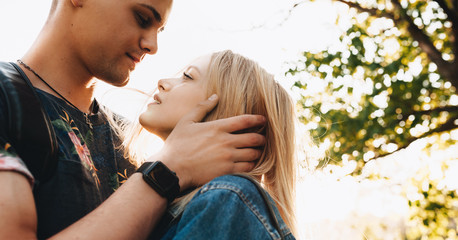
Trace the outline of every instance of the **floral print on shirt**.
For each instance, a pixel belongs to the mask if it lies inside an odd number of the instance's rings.
[[[100,181],[97,174],[97,170],[94,164],[89,150],[86,143],[88,141],[83,138],[80,130],[76,125],[73,119],[70,118],[68,113],[64,110],[62,110],[63,114],[59,116],[62,118],[52,121],[53,126],[58,129],[64,130],[68,135],[74,146],[72,152],[78,156],[82,164],[86,169],[90,171],[94,180],[99,187],[100,185]],[[89,136],[92,136],[92,132],[89,130],[87,134],[87,140]]]

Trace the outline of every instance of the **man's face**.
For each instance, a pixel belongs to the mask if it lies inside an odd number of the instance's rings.
[[[83,2],[82,8],[75,8],[75,13],[70,28],[73,38],[69,41],[74,45],[75,53],[79,60],[88,71],[92,75],[99,79],[116,86],[122,86],[126,85],[129,79],[130,72],[134,69],[136,64],[147,54],[155,54],[158,48],[157,41],[157,35],[164,27],[169,15],[172,5],[172,0],[88,0]]]

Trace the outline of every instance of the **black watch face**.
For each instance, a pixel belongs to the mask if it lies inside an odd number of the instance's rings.
[[[166,189],[170,188],[175,182],[176,176],[162,163],[161,162],[157,162],[153,168],[150,174],[152,178],[156,180],[157,183],[161,186]]]

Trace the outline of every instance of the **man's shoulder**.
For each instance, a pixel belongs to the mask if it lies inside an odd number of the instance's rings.
[[[0,84],[1,82],[0,89],[1,90],[0,94],[5,94],[9,95],[13,97],[16,97],[15,93],[18,86],[26,85],[25,84],[24,79],[21,74],[18,70],[12,63],[8,62],[4,62],[0,61]]]
[[[18,72],[15,68],[11,63],[7,62],[0,61],[0,80],[4,81],[5,80],[12,80],[10,79],[15,78],[19,77],[22,78]]]
[[[21,75],[18,72],[11,63],[7,62],[0,61],[0,107],[2,112],[6,111],[7,106],[4,106],[8,100],[12,95],[14,98],[15,89],[14,82],[18,79],[22,79]]]
[[[13,68],[12,64],[10,62],[0,61],[0,71],[2,71],[4,69],[9,69]]]

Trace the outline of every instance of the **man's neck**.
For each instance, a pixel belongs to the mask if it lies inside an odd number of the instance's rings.
[[[90,106],[92,102],[96,80],[84,65],[78,59],[72,51],[71,47],[65,44],[65,36],[57,34],[50,28],[45,27],[42,31],[37,39],[29,50],[21,60],[28,65],[48,84],[61,95],[83,112],[89,112]],[[58,95],[29,70],[21,66],[31,81],[34,86],[42,90],[59,97]]]

